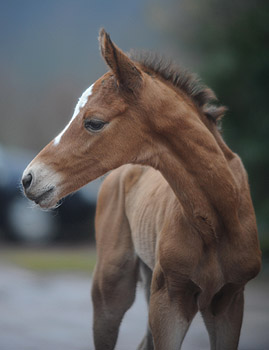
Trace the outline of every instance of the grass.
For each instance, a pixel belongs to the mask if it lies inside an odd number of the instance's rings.
[[[9,248],[1,249],[0,255],[3,262],[14,264],[20,267],[41,272],[67,272],[72,271],[92,273],[96,260],[95,248],[73,248],[75,249],[69,248]]]

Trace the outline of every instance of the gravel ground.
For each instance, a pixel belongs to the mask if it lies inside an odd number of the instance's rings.
[[[33,272],[3,263],[0,267],[0,350],[86,350],[93,349],[92,332],[92,307],[90,298],[91,276],[77,273],[56,273],[50,274]],[[245,314],[239,349],[244,350],[269,350],[269,303],[268,299],[269,293],[269,283],[261,278],[247,285]],[[133,306],[127,313],[122,324],[116,350],[130,350],[135,349],[142,338],[146,329],[147,311],[142,291],[138,288],[136,301]],[[199,314],[192,324],[183,345],[183,350],[200,350],[209,349],[209,344],[206,332]]]

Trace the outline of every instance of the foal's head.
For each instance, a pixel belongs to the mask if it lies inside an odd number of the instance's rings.
[[[22,182],[27,196],[44,208],[55,206],[60,199],[98,177],[123,164],[141,161],[146,154],[144,147],[146,136],[146,127],[140,117],[141,111],[138,100],[145,89],[145,77],[143,73],[111,40],[109,36],[105,31],[101,30],[99,39],[102,56],[111,70],[102,76],[83,93],[77,104],[72,118],[64,130],[41,151],[28,166],[23,173]]]
[[[190,107],[190,101],[185,101],[182,94],[180,95],[174,86],[159,79],[150,70],[146,71],[142,65],[132,60],[115,45],[105,31],[101,30],[99,39],[100,43],[101,53],[110,70],[87,89],[82,95],[78,102],[71,120],[61,133],[40,152],[28,166],[24,172],[22,180],[26,195],[42,207],[46,208],[55,206],[60,199],[110,170],[127,163],[136,163],[154,165],[157,161],[158,148],[153,138],[166,128],[171,128],[171,120],[167,118],[156,118],[173,112],[175,106],[179,110],[195,110],[195,106]]]

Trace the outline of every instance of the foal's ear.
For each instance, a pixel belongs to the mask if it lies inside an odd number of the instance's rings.
[[[125,89],[133,92],[140,87],[142,80],[142,76],[141,72],[127,55],[114,44],[110,38],[109,34],[102,28],[99,33],[99,40],[101,53],[107,64],[110,68],[115,76],[120,86]]]

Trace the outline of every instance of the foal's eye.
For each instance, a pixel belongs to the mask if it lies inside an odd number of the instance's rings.
[[[92,132],[96,132],[101,130],[104,126],[107,123],[101,120],[95,119],[87,119],[86,121],[85,119],[84,125],[86,129]]]

